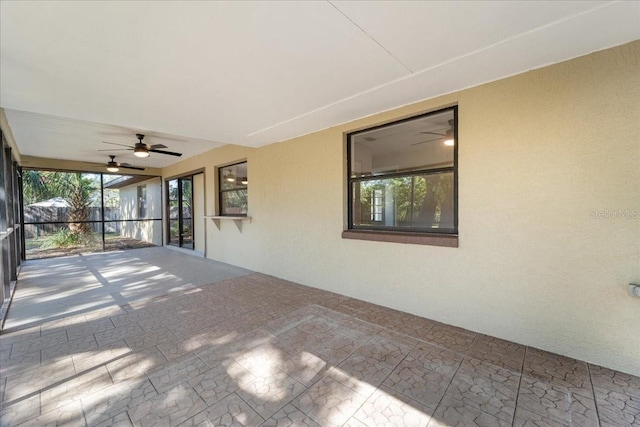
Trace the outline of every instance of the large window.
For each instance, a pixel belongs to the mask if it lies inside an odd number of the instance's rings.
[[[227,216],[246,216],[248,211],[247,190],[248,183],[247,166],[247,161],[218,168],[219,196],[220,215]]]
[[[420,233],[457,234],[457,106],[424,115],[352,133],[347,136],[348,176],[348,229],[353,230],[387,231]]]

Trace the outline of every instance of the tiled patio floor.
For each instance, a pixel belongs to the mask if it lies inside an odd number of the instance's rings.
[[[640,378],[356,300],[263,275],[244,272],[222,264],[204,264],[191,256],[172,266],[179,271],[211,270],[209,286],[170,272],[172,267],[132,280],[116,270],[104,256],[105,267],[80,268],[86,261],[66,257],[68,276],[63,269],[46,273],[46,264],[27,263],[6,325],[12,326],[0,338],[0,425],[5,426],[27,425],[132,426],[252,426],[475,426],[640,426]],[[93,284],[99,275],[103,288],[126,282],[110,304],[91,291],[82,296],[69,290]],[[56,299],[59,305],[48,307],[49,313],[20,317],[21,297],[36,302],[38,295]],[[126,253],[141,270],[152,264],[143,249]],[[134,291],[155,281],[166,282],[161,295]],[[226,278],[214,269],[225,269],[232,277]],[[64,298],[71,298],[74,304],[64,304]],[[177,290],[169,281],[184,286]]]

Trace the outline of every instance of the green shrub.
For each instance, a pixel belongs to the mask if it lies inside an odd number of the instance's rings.
[[[92,235],[70,230],[67,228],[62,228],[55,233],[45,238],[41,246],[42,249],[61,248],[65,248],[90,244],[92,240]]]

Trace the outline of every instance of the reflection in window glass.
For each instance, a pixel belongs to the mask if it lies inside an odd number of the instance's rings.
[[[248,196],[247,189],[248,185],[247,162],[239,163],[219,168],[218,173],[220,191],[219,195],[220,211],[220,215],[241,216],[246,216],[248,211]]]
[[[355,211],[362,213],[354,219],[354,224],[361,227],[376,226],[384,226],[405,229],[450,229],[454,227],[453,216],[453,172],[444,172],[443,173],[361,181],[353,183],[352,193],[354,198],[352,202]]]

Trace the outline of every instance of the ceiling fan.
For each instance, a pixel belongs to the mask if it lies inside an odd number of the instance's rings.
[[[110,159],[106,166],[107,167],[107,171],[112,172],[118,172],[120,168],[127,169],[140,170],[144,170],[144,168],[133,166],[127,163],[119,163],[115,161],[115,156],[113,155],[109,155]]]
[[[444,144],[448,146],[454,146],[453,131],[453,125],[454,119],[449,119],[448,123],[450,127],[445,133],[440,133],[425,131],[419,133],[423,134],[436,135],[439,137],[411,144],[413,146],[439,140],[444,139]]]
[[[139,141],[133,147],[128,145],[104,141],[102,141],[103,143],[120,146],[127,147],[126,149],[114,150],[117,151],[134,151],[134,155],[138,157],[148,157],[151,152],[156,153],[181,157],[182,153],[160,150],[163,148],[167,148],[164,144],[159,144],[149,145],[142,142],[144,137],[144,134],[135,134]],[[113,150],[97,150],[100,151],[115,151]]]

